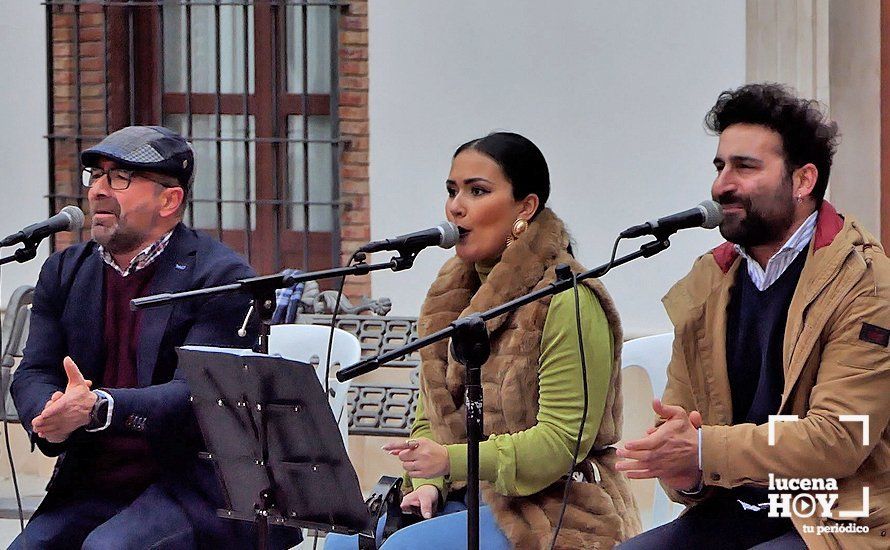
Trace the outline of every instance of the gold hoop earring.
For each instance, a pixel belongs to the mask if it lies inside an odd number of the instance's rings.
[[[511,233],[506,240],[508,248],[515,239],[516,239],[527,230],[529,225],[528,221],[520,218],[516,220],[513,224],[511,228]]]

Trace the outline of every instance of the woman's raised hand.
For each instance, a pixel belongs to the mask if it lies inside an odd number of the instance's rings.
[[[385,444],[382,448],[390,454],[398,457],[409,476],[413,478],[421,478],[428,479],[446,475],[450,472],[450,464],[447,450],[444,446],[426,438],[419,438]]]

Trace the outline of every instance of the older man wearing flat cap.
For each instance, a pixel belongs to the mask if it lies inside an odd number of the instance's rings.
[[[251,340],[236,333],[248,307],[248,297],[233,296],[133,312],[129,300],[147,295],[216,286],[255,275],[241,257],[220,243],[183,225],[182,216],[194,172],[194,154],[188,142],[169,128],[135,125],[119,130],[80,154],[92,217],[91,240],[53,254],[43,266],[34,296],[29,339],[11,389],[19,414],[33,444],[45,454],[59,457],[45,499],[11,548],[245,548],[253,546],[252,531],[239,522],[220,519],[215,512],[223,503],[211,466],[197,458],[203,443],[189,403],[188,387],[178,371],[175,347],[191,343],[249,348]],[[297,533],[277,533],[293,540]]]

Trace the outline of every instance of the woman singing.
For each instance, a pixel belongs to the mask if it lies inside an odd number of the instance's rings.
[[[621,326],[615,306],[601,282],[589,279],[579,284],[578,304],[586,377],[582,365],[574,290],[536,301],[487,322],[492,354],[482,368],[484,439],[480,444],[480,477],[481,481],[480,540],[482,549],[549,548],[561,513],[567,476],[581,429],[586,381],[589,399],[573,476],[556,548],[608,548],[638,533],[640,526],[637,509],[624,476],[616,471],[614,445],[620,438],[621,416],[620,377]],[[545,205],[550,191],[549,171],[542,153],[531,141],[515,133],[498,132],[466,143],[456,150],[446,185],[446,217],[460,228],[456,256],[445,263],[428,292],[417,324],[421,336],[443,329],[458,318],[490,309],[555,281],[555,266],[567,263],[575,274],[585,271],[572,256],[569,236],[561,220]],[[425,519],[393,534],[382,547],[387,550],[424,547],[434,549],[466,547],[466,489],[467,462],[464,396],[465,368],[450,355],[447,340],[421,349],[420,398],[410,439],[383,447],[400,459],[407,475],[402,510],[419,514]],[[326,550],[356,546],[353,538],[329,535]]]

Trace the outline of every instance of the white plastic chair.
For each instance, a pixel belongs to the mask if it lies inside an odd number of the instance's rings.
[[[672,332],[634,339],[624,343],[622,354],[622,371],[630,367],[639,367],[645,370],[651,384],[653,396],[661,398],[667,383],[667,367],[671,357],[673,338]],[[659,483],[654,479],[654,497],[651,515],[645,510],[640,510],[643,530],[651,529],[672,521],[684,510],[683,506],[670,500]],[[629,419],[633,415],[643,415],[642,418],[654,418],[654,413],[651,407],[651,402],[638,402],[639,400],[624,399],[624,416]],[[645,434],[633,434],[639,438]]]
[[[271,326],[268,349],[270,355],[278,354],[283,357],[315,365],[315,374],[324,388],[325,365],[331,328],[326,326],[298,324],[284,324]],[[344,412],[350,381],[340,382],[332,376],[342,367],[349,366],[359,361],[361,354],[361,346],[359,340],[350,333],[335,327],[331,353],[329,375],[329,400],[331,409],[338,424],[344,444],[348,450],[348,427],[349,415]]]

